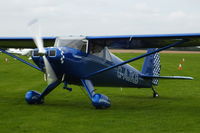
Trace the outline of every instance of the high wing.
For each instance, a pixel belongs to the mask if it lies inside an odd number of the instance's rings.
[[[36,46],[35,45],[32,37],[0,37],[0,48],[36,48]],[[44,46],[47,47],[53,46],[55,41],[56,37],[44,37],[42,38],[44,41]]]
[[[189,33],[185,34],[161,34],[143,35],[132,35],[114,36],[86,36],[86,39],[88,39],[90,45],[96,45],[107,46],[110,48],[128,49],[147,48],[159,48],[176,42],[180,40],[186,40],[188,41],[183,44],[176,46],[179,47],[183,47],[200,46],[200,33]]]
[[[179,47],[185,47],[196,46],[200,46],[200,33],[189,33],[185,34],[161,34],[141,35],[132,35],[112,36],[87,36],[82,38],[84,41],[84,39],[88,40],[90,46],[91,45],[99,45],[103,47],[107,46],[110,48],[128,49],[147,48],[159,48],[182,40],[186,40],[188,41],[183,44],[176,46]],[[32,37],[0,37],[0,48],[36,48]],[[44,43],[44,47],[47,47],[54,46],[55,40],[60,38],[52,37],[43,37]]]

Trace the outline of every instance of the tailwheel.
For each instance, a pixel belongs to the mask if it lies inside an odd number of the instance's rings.
[[[153,98],[155,98],[159,97],[159,94],[157,93],[155,88],[153,86],[152,88],[153,94]]]
[[[153,96],[154,98],[159,97],[159,94],[155,92],[154,91]]]
[[[25,99],[28,104],[40,104],[44,103],[44,99],[40,97],[42,95],[36,91],[28,91],[25,95]]]

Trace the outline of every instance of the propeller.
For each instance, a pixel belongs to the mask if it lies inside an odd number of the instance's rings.
[[[52,84],[53,82],[57,81],[57,77],[50,63],[49,64],[49,60],[47,58],[45,52],[46,54],[46,51],[44,47],[44,43],[41,36],[41,33],[39,25],[37,27],[38,21],[37,19],[33,20],[28,24],[29,31],[30,30],[33,34],[33,39],[36,46],[37,46],[39,55],[43,57],[43,59],[45,67],[47,81],[48,85]],[[37,29],[39,30],[34,33],[34,30]]]

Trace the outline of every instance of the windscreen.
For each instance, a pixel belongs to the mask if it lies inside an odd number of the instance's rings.
[[[55,47],[61,47],[66,46],[72,48],[77,49],[83,52],[87,53],[88,49],[88,41],[83,37],[68,37],[64,38],[57,38],[56,42],[55,43]]]

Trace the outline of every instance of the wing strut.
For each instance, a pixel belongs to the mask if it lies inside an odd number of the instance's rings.
[[[161,48],[156,50],[149,53],[144,54],[134,58],[128,60],[123,62],[116,65],[111,66],[100,70],[92,73],[88,75],[87,74],[84,78],[88,79],[89,78],[93,76],[109,70],[115,68],[119,66],[122,66],[123,65],[131,62],[145,57],[158,52],[162,51],[175,46],[178,45],[182,44],[190,40],[186,39],[183,39],[183,40],[178,41],[174,43]]]
[[[25,63],[25,64],[30,66],[42,72],[43,72],[42,69],[41,69],[38,67],[20,58],[4,50],[0,49],[1,52],[6,54],[20,61],[21,62]]]

